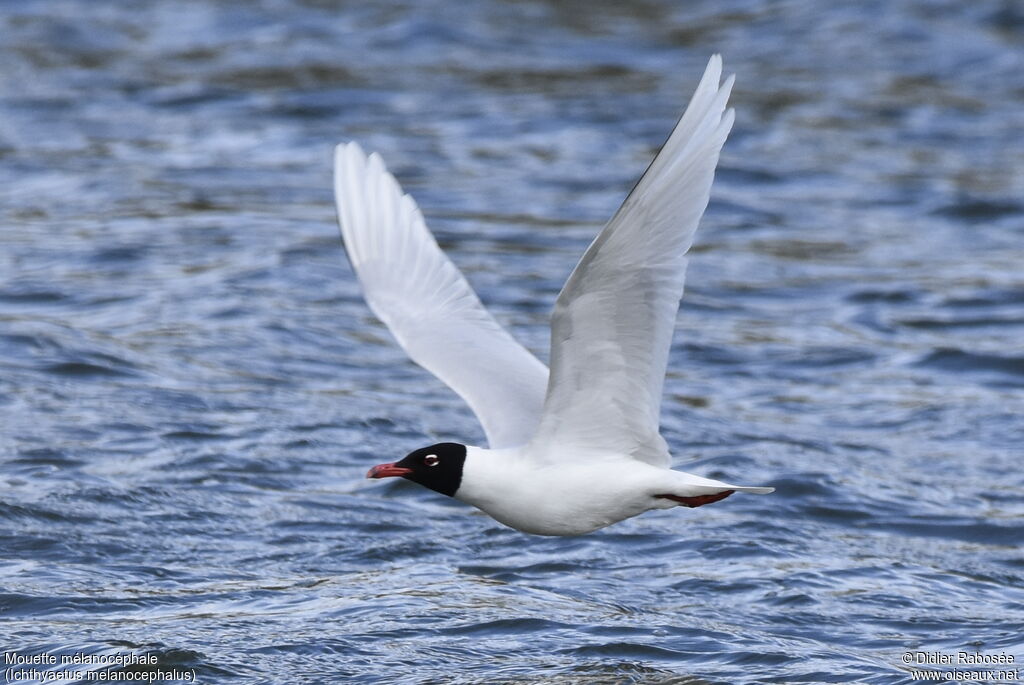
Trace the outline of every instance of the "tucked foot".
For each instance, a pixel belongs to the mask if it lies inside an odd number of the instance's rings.
[[[735,492],[734,490],[727,490],[716,494],[683,497],[668,494],[654,495],[659,498],[663,498],[675,501],[685,506],[693,508],[716,502],[726,498]]]

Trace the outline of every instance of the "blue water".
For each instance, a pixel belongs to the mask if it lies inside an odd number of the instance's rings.
[[[592,2],[428,2],[19,0],[0,4],[0,650],[7,654],[157,656],[158,669],[188,671],[200,683],[908,683],[907,651],[1024,655],[1024,10],[1016,0]],[[670,130],[713,51],[736,73],[736,122],[695,247],[666,386],[663,430],[680,466],[713,477],[776,486],[774,496],[734,498],[702,509],[653,512],[586,537],[557,539],[526,536],[411,483],[364,481],[367,467],[440,439],[481,442],[482,432],[460,399],[408,360],[366,308],[342,252],[330,198],[331,146],[352,138],[381,153],[421,206],[440,241],[502,322],[545,359],[548,312],[566,275]]]

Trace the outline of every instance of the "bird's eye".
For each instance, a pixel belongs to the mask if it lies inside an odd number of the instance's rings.
[[[436,466],[439,462],[439,458],[435,455],[431,454],[424,457],[423,463],[427,466]]]

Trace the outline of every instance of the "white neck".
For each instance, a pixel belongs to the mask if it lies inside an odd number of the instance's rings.
[[[494,450],[471,446],[467,446],[461,482],[454,496],[459,499],[486,511],[488,503],[507,489],[507,484],[518,477],[527,477],[525,460],[519,454],[520,448],[510,448]]]

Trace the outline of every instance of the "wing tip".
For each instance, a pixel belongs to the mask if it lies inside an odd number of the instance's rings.
[[[338,143],[335,147],[336,153],[348,152],[350,151],[354,153],[363,153],[363,149],[357,141],[352,140],[352,141]]]
[[[730,93],[735,83],[736,77],[735,73],[732,73],[727,76],[723,82],[720,87],[720,91],[725,91]]]
[[[721,118],[720,126],[725,132],[726,137],[732,129],[735,122],[736,113],[734,107],[730,107],[726,109]]]
[[[720,53],[714,53],[709,59],[705,71],[704,77],[711,81],[716,87],[721,79],[721,77],[723,66],[723,61]]]
[[[365,152],[359,143],[355,141],[348,141],[336,145],[334,149],[334,164],[335,172],[339,173],[344,170],[346,162],[350,162],[366,164],[367,156]]]
[[[346,176],[346,172],[356,173],[360,172],[365,175],[374,177],[383,175],[387,173],[387,168],[382,156],[376,151],[367,154],[360,144],[356,140],[337,144],[334,149],[334,167],[336,176],[340,179]]]
[[[705,70],[705,76],[710,78],[719,93],[724,90],[730,93],[735,82],[736,74],[732,73],[726,76],[724,82],[722,81],[723,65],[723,59],[720,53],[713,53],[709,60]]]

